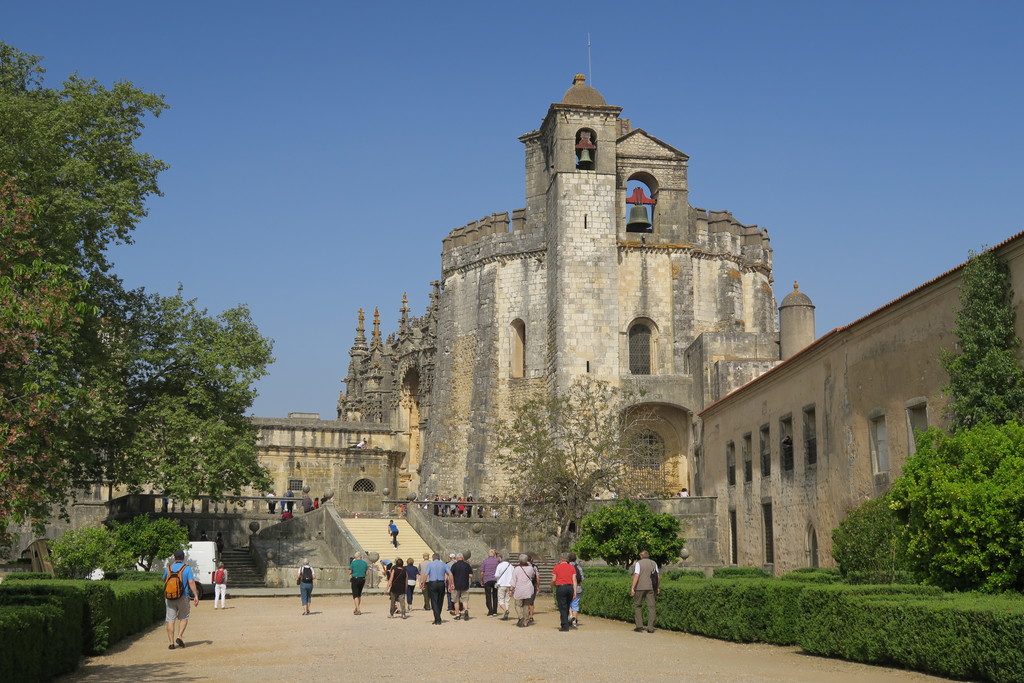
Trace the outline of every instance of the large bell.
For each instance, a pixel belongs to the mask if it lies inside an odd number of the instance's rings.
[[[649,232],[652,226],[652,224],[648,218],[647,209],[642,205],[633,205],[630,210],[629,219],[626,226],[627,232]]]
[[[593,169],[593,161],[589,149],[582,149],[579,154],[577,167],[581,169]]]

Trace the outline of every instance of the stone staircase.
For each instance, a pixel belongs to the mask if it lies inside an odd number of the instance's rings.
[[[422,558],[423,553],[430,553],[434,552],[405,519],[396,519],[395,523],[399,530],[397,549],[392,546],[388,528],[388,519],[372,518],[344,518],[343,522],[350,532],[364,553],[377,552],[381,558],[393,559],[400,556],[404,560],[411,557],[418,563]],[[347,558],[340,558],[343,562],[347,564]]]
[[[234,588],[254,588],[266,586],[265,580],[247,549],[230,549],[223,552],[220,558],[224,563],[228,578],[227,584],[229,589]]]

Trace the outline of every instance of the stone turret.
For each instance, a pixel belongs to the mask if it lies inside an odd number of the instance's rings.
[[[794,282],[794,290],[784,298],[779,308],[780,348],[780,360],[786,360],[814,342],[815,338],[814,306],[810,298],[804,293],[799,290],[798,282]]]

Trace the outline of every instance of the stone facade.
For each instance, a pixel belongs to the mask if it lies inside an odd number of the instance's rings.
[[[688,156],[620,117],[621,108],[607,105],[599,93],[578,77],[561,102],[551,105],[540,129],[520,136],[525,148],[526,206],[510,213],[496,213],[451,231],[442,241],[441,276],[433,285],[430,307],[422,318],[410,319],[404,300],[398,332],[382,342],[376,313],[371,343],[366,344],[361,313],[338,411],[339,419],[378,423],[394,432],[389,446],[404,453],[397,481],[398,494],[501,496],[505,475],[494,461],[494,425],[512,406],[530,397],[563,388],[582,375],[640,389],[659,419],[656,430],[665,446],[663,493],[692,484],[693,413],[779,362],[778,329],[772,283],[772,252],[766,230],[739,222],[728,212],[702,210],[688,204]],[[650,227],[629,225],[627,197],[639,186],[650,208]]]
[[[831,554],[831,532],[853,507],[884,492],[899,475],[914,446],[913,431],[931,426],[946,427],[944,386],[949,380],[939,361],[941,349],[955,349],[954,322],[959,303],[960,266],[849,325],[830,332],[777,367],[700,412],[703,444],[698,463],[699,494],[718,497],[719,538],[726,564],[763,565],[780,572],[807,566],[835,566]],[[995,248],[1010,267],[1018,336],[1024,337],[1024,237],[1021,233]]]

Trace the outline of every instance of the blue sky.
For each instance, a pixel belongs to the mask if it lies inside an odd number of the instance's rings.
[[[768,228],[775,252],[775,292],[781,302],[795,279],[816,304],[817,334],[847,324],[966,259],[967,255],[1024,229],[1024,2],[791,2],[546,2],[491,3],[183,2],[9,3],[0,22],[0,40],[44,58],[49,86],[74,72],[108,85],[120,79],[165,96],[171,109],[149,123],[137,146],[171,164],[132,245],[114,250],[117,272],[130,284],[171,295],[178,285],[212,312],[247,303],[262,333],[274,339],[276,362],[260,385],[253,415],[278,417],[297,410],[333,418],[359,309],[380,308],[384,334],[396,330],[403,291],[415,316],[423,313],[440,270],[440,241],[451,229],[491,213],[524,207],[524,160],[518,136],[535,128],[579,71],[634,124],[690,155],[690,200],[696,207],[732,211],[739,221]]]

